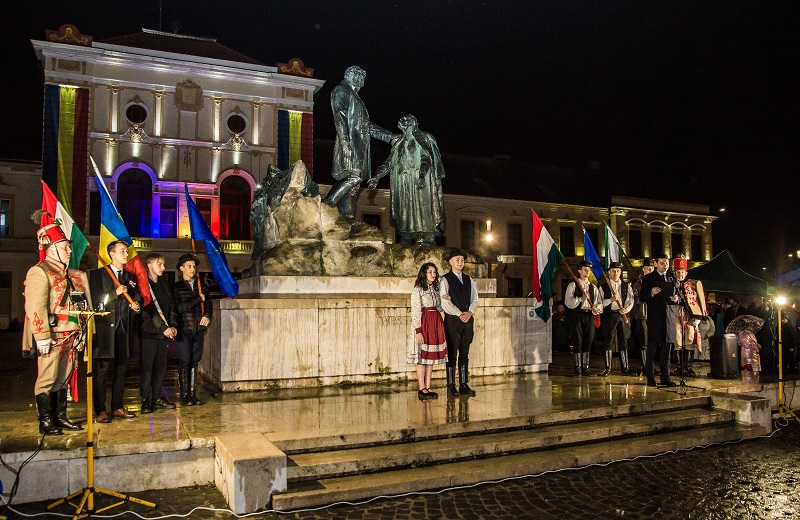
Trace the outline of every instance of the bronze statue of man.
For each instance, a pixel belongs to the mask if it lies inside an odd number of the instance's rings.
[[[389,143],[393,137],[392,133],[371,122],[365,105],[357,93],[364,86],[365,71],[355,65],[346,70],[344,79],[331,93],[331,104],[337,135],[334,147],[332,171],[333,178],[338,181],[330,190],[325,201],[338,206],[340,212],[344,217],[355,218],[355,203],[361,183],[371,178],[370,138],[375,138]]]

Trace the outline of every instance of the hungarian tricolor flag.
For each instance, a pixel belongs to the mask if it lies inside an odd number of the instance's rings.
[[[148,278],[147,269],[133,244],[132,239],[111,197],[94,160],[90,157],[96,176],[96,180],[100,196],[101,212],[101,222],[99,251],[98,252],[105,262],[110,264],[111,260],[107,251],[107,246],[114,241],[124,241],[128,246],[129,257],[124,269],[134,275],[138,282],[138,289],[143,298],[143,306],[148,305],[152,300]]]
[[[532,292],[535,299],[539,304],[535,309],[536,314],[546,323],[551,315],[550,300],[554,296],[553,288],[553,281],[556,270],[564,257],[536,213],[532,211],[533,226],[532,237],[533,249],[532,253],[533,261],[532,280],[533,288]]]
[[[66,237],[72,241],[72,255],[70,260],[69,267],[77,269],[80,267],[80,262],[87,247],[88,241],[86,237],[62,204],[58,200],[45,182],[41,180],[42,184],[42,209],[45,213],[42,214],[40,226],[43,226],[54,223],[54,219],[59,221],[61,227]],[[40,250],[39,255],[39,261],[44,260],[45,254],[45,250]]]

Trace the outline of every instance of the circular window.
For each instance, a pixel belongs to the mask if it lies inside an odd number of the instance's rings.
[[[147,118],[148,113],[146,107],[140,104],[132,104],[127,107],[125,111],[125,115],[129,122],[133,124],[137,124],[141,125]]]
[[[227,126],[230,131],[235,134],[241,134],[247,127],[247,122],[244,117],[238,114],[234,113],[229,115],[227,119]]]

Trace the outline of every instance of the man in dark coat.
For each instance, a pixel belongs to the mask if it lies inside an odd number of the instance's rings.
[[[163,276],[165,268],[163,255],[151,253],[146,256],[149,283],[153,300],[142,309],[140,391],[142,399],[141,413],[152,413],[154,409],[176,409],[175,405],[167,400],[162,391],[162,383],[167,364],[168,342],[177,336],[177,315],[173,306],[172,288]]]
[[[200,289],[199,283],[195,276],[197,271],[198,261],[194,254],[187,253],[180,257],[177,266],[180,273],[173,289],[174,304],[177,315],[177,323],[178,329],[177,344],[179,363],[179,380],[181,404],[185,406],[201,405],[203,403],[197,398],[196,391],[198,365],[202,356],[205,332],[213,316],[211,300],[207,302]]]
[[[93,270],[89,274],[90,291],[102,302],[107,294],[110,302],[104,308],[110,314],[95,317],[95,337],[93,345],[94,374],[93,383],[94,409],[97,423],[109,423],[114,418],[132,418],[136,415],[128,411],[123,404],[123,397],[128,360],[130,356],[131,319],[133,313],[139,313],[142,298],[133,275],[123,269],[128,260],[128,245],[122,241],[113,241],[106,248],[111,261],[109,267],[114,277],[104,268]],[[111,415],[106,412],[106,389],[109,378],[111,382]],[[132,303],[126,298],[126,294],[131,297]]]
[[[642,277],[646,276],[654,271],[652,259],[645,258],[643,264],[641,277],[635,280],[631,285],[634,297],[634,305],[631,314],[631,336],[629,342],[634,351],[640,353],[641,363],[641,371],[639,375],[645,375],[647,343],[648,334],[647,329],[647,309],[645,304],[641,301],[640,296],[642,284]]]
[[[659,358],[661,385],[668,386],[677,386],[669,379],[670,357],[672,343],[667,340],[668,332],[667,319],[668,305],[678,305],[678,297],[675,290],[675,275],[668,271],[669,261],[667,255],[662,253],[656,256],[656,270],[643,277],[641,291],[639,295],[640,299],[647,307],[647,322],[648,340],[645,371],[648,386],[657,386],[654,376],[654,360],[658,352]]]
[[[374,138],[387,142],[391,142],[392,133],[373,123],[370,119],[365,105],[358,94],[364,83],[366,72],[357,66],[351,66],[346,70],[344,80],[331,92],[331,104],[337,136],[335,141],[331,176],[338,182],[331,188],[324,201],[337,206],[344,217],[355,218],[355,203],[361,183],[372,176],[371,168],[370,139]]]

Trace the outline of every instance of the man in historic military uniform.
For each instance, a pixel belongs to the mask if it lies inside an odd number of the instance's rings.
[[[370,139],[375,138],[389,143],[393,137],[392,133],[371,122],[365,105],[358,94],[364,83],[366,72],[355,65],[346,69],[344,80],[331,93],[331,103],[337,135],[333,154],[332,177],[338,181],[330,190],[325,201],[338,206],[340,212],[344,217],[355,218],[355,203],[360,184],[371,177]]]
[[[443,276],[440,282],[440,294],[442,301],[442,308],[445,314],[444,318],[445,334],[448,350],[448,359],[446,368],[448,396],[455,396],[464,395],[469,396],[475,396],[476,392],[468,386],[468,359],[470,346],[474,336],[474,314],[477,309],[478,301],[478,294],[475,282],[467,275],[463,271],[465,260],[465,253],[456,248],[450,249],[444,259],[451,265],[451,270]],[[459,371],[459,388],[455,387],[455,375],[456,365]]]
[[[627,341],[631,334],[630,317],[627,322],[622,316],[628,316],[634,304],[632,291],[629,284],[621,279],[622,268],[623,264],[619,262],[611,262],[608,269],[608,282],[603,284],[601,288],[603,295],[603,312],[601,316],[601,329],[605,350],[605,370],[602,375],[606,376],[610,374],[613,353],[616,349],[620,355],[621,374],[629,376],[629,366],[627,346]]]
[[[64,430],[82,430],[81,426],[70,421],[66,415],[67,397],[67,382],[70,377],[70,362],[75,350],[83,347],[78,317],[69,313],[72,304],[71,298],[84,301],[86,308],[91,308],[91,299],[86,272],[68,267],[71,256],[71,244],[57,223],[44,226],[36,233],[40,250],[45,250],[45,259],[29,269],[25,282],[25,318],[22,349],[24,355],[38,356],[38,374],[34,391],[37,406],[40,433],[47,435],[62,435]]]
[[[564,297],[564,302],[568,310],[571,340],[574,348],[575,365],[574,376],[590,376],[594,375],[589,369],[591,349],[595,334],[594,316],[603,313],[602,297],[598,288],[588,280],[592,270],[592,263],[585,260],[579,263],[578,270],[580,287],[573,281],[567,287]]]

